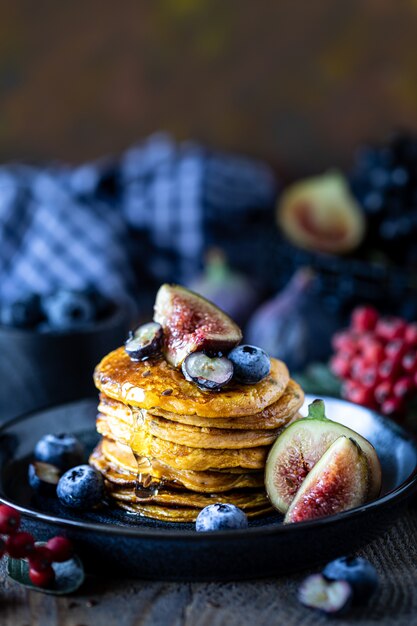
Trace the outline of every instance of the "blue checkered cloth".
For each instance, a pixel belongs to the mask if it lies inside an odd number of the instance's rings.
[[[14,300],[30,292],[45,293],[60,287],[79,289],[92,286],[113,299],[121,301],[136,301],[147,286],[152,288],[164,281],[188,282],[200,268],[205,248],[216,241],[216,233],[224,233],[232,225],[244,224],[246,214],[255,210],[257,216],[268,215],[273,206],[277,189],[276,179],[269,167],[260,162],[232,155],[213,153],[196,144],[189,143],[177,144],[167,135],[157,134],[126,152],[120,158],[85,164],[76,168],[54,167],[42,169],[22,166],[5,166],[0,169],[0,300]]]

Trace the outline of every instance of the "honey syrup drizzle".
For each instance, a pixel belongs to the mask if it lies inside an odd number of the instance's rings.
[[[159,490],[163,485],[163,481],[159,480],[152,476],[152,463],[150,458],[145,456],[139,455],[133,450],[133,442],[136,430],[140,430],[143,428],[144,420],[143,412],[140,408],[130,407],[132,414],[132,433],[129,445],[137,463],[137,472],[135,484],[135,493],[138,498],[145,499],[158,495]]]

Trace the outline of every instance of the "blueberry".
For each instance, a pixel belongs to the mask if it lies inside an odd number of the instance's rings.
[[[59,291],[44,297],[42,304],[48,322],[51,327],[64,330],[83,326],[94,321],[96,314],[96,309],[94,304],[87,294],[79,291],[63,290]]]
[[[363,558],[346,556],[337,559],[327,564],[322,573],[324,577],[330,580],[340,580],[347,581],[352,587],[354,594],[354,603],[361,604],[366,602],[371,595],[375,592],[378,586],[378,576],[376,570],[370,562]]]
[[[231,504],[216,503],[208,506],[201,510],[196,520],[196,530],[200,532],[234,529],[242,529],[247,528],[248,522],[246,514],[239,508]]]
[[[59,434],[48,434],[38,441],[35,447],[34,454],[36,460],[54,465],[64,472],[72,467],[81,463],[84,458],[84,448],[77,438],[70,434],[61,433]]]
[[[55,466],[50,464],[36,461],[36,462],[30,464],[28,470],[28,478],[30,486],[39,493],[46,496],[55,494],[57,485],[61,474],[60,470]]]
[[[228,359],[233,362],[234,370],[234,378],[238,383],[247,384],[253,384],[258,382],[267,376],[270,371],[270,359],[266,352],[259,347],[248,345],[242,345],[233,349],[228,355]]]
[[[1,306],[0,313],[0,320],[2,324],[9,326],[23,328],[31,328],[43,320],[43,315],[41,307],[40,295],[33,294],[27,297],[9,303],[5,303]]]
[[[102,475],[96,470],[88,465],[79,465],[67,471],[60,479],[57,488],[57,495],[62,504],[68,507],[76,509],[88,509],[93,507],[101,502],[104,496],[104,483]]]

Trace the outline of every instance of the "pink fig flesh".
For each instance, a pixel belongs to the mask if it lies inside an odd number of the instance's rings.
[[[367,500],[369,476],[366,456],[355,441],[342,435],[327,450],[308,475],[297,492],[285,516],[284,523],[290,523],[306,521],[336,514],[363,504]]]
[[[374,499],[379,495],[381,484],[381,469],[378,457],[374,448],[367,440],[358,433],[339,423],[328,419],[324,417],[324,407],[318,403],[313,403],[309,408],[309,417],[297,420],[286,428],[277,438],[268,455],[265,471],[265,485],[270,501],[277,510],[285,514],[297,492],[306,477],[326,451],[341,435],[353,439],[361,448],[365,454],[368,463],[369,479],[369,488],[368,499]]]
[[[213,304],[201,296],[181,286],[164,284],[160,288],[157,294],[154,311],[154,321],[160,323],[164,331],[163,352],[168,362],[175,367],[179,367],[188,355],[197,351],[205,351],[211,353],[218,353],[227,352],[237,345],[242,339],[242,334],[240,329],[226,314]]]

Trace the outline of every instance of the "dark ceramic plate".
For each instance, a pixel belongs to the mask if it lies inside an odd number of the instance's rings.
[[[370,440],[376,448],[382,465],[383,481],[381,497],[377,500],[347,512],[315,521],[283,526],[280,514],[274,515],[252,522],[248,530],[208,533],[196,533],[191,525],[156,522],[105,507],[99,512],[74,514],[59,505],[55,499],[35,499],[27,483],[27,467],[36,441],[46,433],[64,431],[75,433],[83,439],[90,450],[97,439],[95,432],[96,401],[86,400],[39,412],[13,420],[0,429],[0,499],[19,509],[24,515],[26,528],[35,533],[38,541],[60,531],[73,539],[87,567],[101,573],[108,572],[145,578],[172,580],[223,580],[266,577],[300,569],[355,550],[386,530],[400,514],[417,483],[417,447],[401,428],[371,411],[339,400],[326,398],[327,416],[349,426]],[[306,405],[313,399],[307,396]]]

